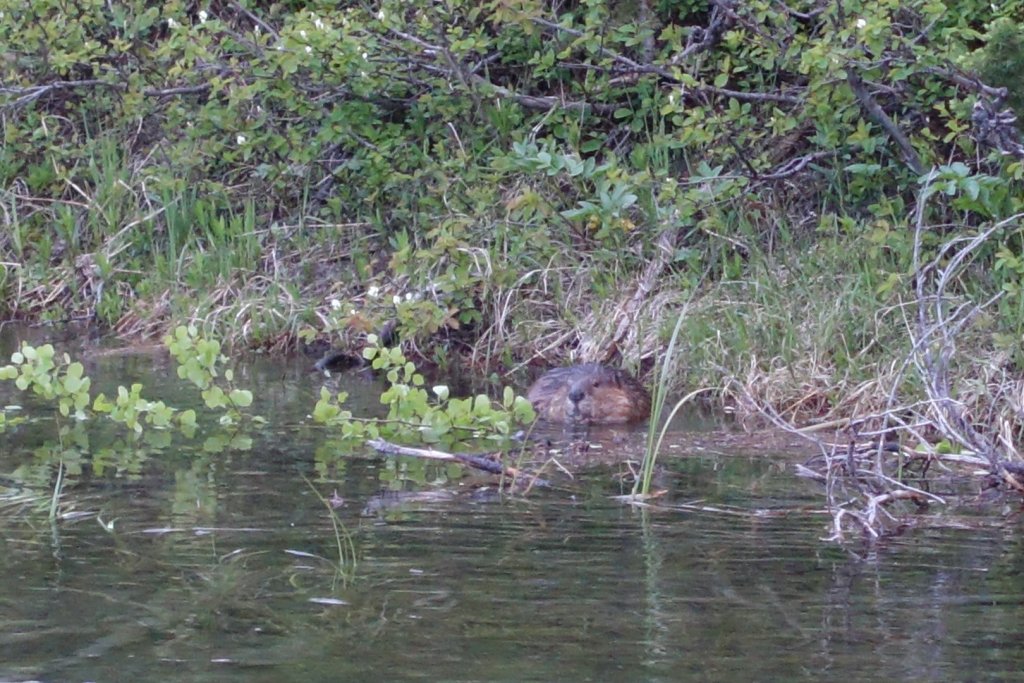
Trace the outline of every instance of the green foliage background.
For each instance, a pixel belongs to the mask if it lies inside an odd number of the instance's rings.
[[[770,366],[813,357],[842,373],[855,366],[868,374],[889,330],[872,315],[908,292],[911,218],[921,172],[939,166],[947,184],[928,209],[935,250],[945,235],[1013,215],[1021,209],[1021,160],[979,144],[971,136],[971,106],[1007,86],[1007,103],[1019,107],[1024,3],[938,0],[780,3],[688,0],[548,3],[537,0],[337,2],[0,2],[1,207],[0,306],[4,315],[54,319],[91,315],[122,333],[157,334],[182,321],[198,321],[235,344],[285,347],[318,338],[349,343],[393,320],[401,338],[438,361],[472,346],[493,361],[582,354],[640,364],[655,356],[683,305],[704,287],[708,313],[694,312],[685,336],[695,374],[723,352]],[[1016,344],[1024,316],[1019,228],[1009,228],[983,252],[962,290],[1007,291],[997,331],[1007,349]],[[629,303],[646,275],[651,283],[639,309]]]

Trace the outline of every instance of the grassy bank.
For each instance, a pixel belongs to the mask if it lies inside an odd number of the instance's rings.
[[[183,238],[159,251],[134,231],[111,235],[97,252],[72,255],[54,267],[42,264],[37,253],[7,254],[5,288],[11,317],[43,321],[89,318],[129,339],[161,336],[178,323],[191,322],[238,350],[262,348],[284,353],[316,342],[359,351],[366,336],[398,320],[400,340],[417,355],[442,364],[456,354],[486,370],[594,359],[628,365],[650,379],[678,316],[684,317],[672,388],[677,391],[705,387],[739,415],[758,415],[768,405],[787,421],[804,424],[875,415],[889,408],[895,391],[905,404],[925,399],[922,383],[906,370],[913,350],[918,311],[911,264],[895,257],[859,226],[852,234],[822,230],[800,243],[781,244],[771,252],[743,245],[744,258],[729,261],[741,249],[727,243],[719,260],[701,271],[670,259],[658,261],[658,246],[635,245],[632,255],[591,254],[580,240],[549,241],[544,250],[518,247],[510,261],[509,233],[520,226],[494,221],[489,226],[499,240],[472,248],[461,244],[431,262],[418,250],[388,251],[385,236],[368,225],[261,228],[252,212],[212,219],[196,200],[177,199],[161,208],[170,222],[188,226]],[[997,408],[984,402],[1015,392],[993,385],[1016,377],[1019,359],[1016,305],[981,259],[964,266],[946,305],[949,309],[989,301],[955,337],[959,351],[953,359],[970,412],[1005,424],[1013,404]],[[470,286],[460,291],[451,272],[439,272],[440,288],[415,287],[409,274],[396,275],[394,265],[407,256],[409,271],[459,259],[460,275]],[[914,234],[906,221],[892,228],[893,234]],[[141,212],[145,207],[129,206],[123,213]],[[964,239],[952,234],[944,244]]]

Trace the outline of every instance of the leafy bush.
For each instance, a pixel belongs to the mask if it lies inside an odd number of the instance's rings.
[[[509,334],[520,322],[552,314],[551,300],[537,301],[555,272],[574,298],[615,297],[659,251],[658,240],[668,231],[679,231],[668,271],[688,288],[702,275],[737,277],[753,251],[813,243],[829,215],[861,225],[889,221],[913,201],[918,177],[931,165],[972,165],[980,149],[971,136],[970,106],[990,92],[952,67],[967,62],[998,81],[1013,71],[1021,3],[955,2],[872,0],[823,6],[805,13],[765,0],[729,5],[695,2],[550,6],[534,0],[510,4],[391,2],[370,6],[321,2],[263,5],[123,2],[67,8],[51,2],[0,0],[0,43],[12,46],[0,63],[7,125],[0,166],[8,234],[0,242],[0,261],[16,264],[16,278],[0,279],[8,311],[53,316],[52,290],[61,289],[61,309],[93,315],[122,329],[202,317],[232,327],[222,335],[270,345],[276,336],[361,335],[395,318],[403,340]],[[961,223],[1007,216],[1019,192],[1004,182],[1020,171],[1020,161],[993,153],[979,173],[998,180],[979,197],[951,201],[940,221]],[[326,315],[328,301],[340,301],[346,318]],[[569,317],[578,306],[565,305],[554,314]],[[589,267],[587,279],[565,276]],[[371,302],[372,287],[389,294]]]

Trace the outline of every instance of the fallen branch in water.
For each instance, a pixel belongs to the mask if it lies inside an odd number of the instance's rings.
[[[403,446],[381,439],[370,439],[365,443],[379,452],[394,455],[402,455],[437,460],[458,462],[479,470],[508,477],[514,481],[522,479],[529,480],[529,487],[536,486],[549,486],[548,482],[533,475],[513,467],[505,466],[494,457],[498,454],[487,453],[475,454],[453,453],[427,448],[419,448]]]

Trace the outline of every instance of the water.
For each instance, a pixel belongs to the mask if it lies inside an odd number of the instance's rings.
[[[60,681],[157,680],[165,681],[398,680],[452,681],[1005,680],[1019,677],[1024,555],[1015,522],[924,527],[873,548],[830,546],[818,489],[792,475],[793,454],[738,451],[696,422],[674,435],[657,482],[672,510],[633,510],[612,499],[623,489],[624,457],[637,452],[642,435],[618,431],[593,437],[599,448],[559,456],[572,475],[551,476],[557,486],[514,499],[499,493],[487,477],[442,464],[339,450],[330,433],[306,421],[322,381],[299,359],[285,363],[250,361],[238,368],[239,382],[253,388],[269,425],[235,447],[216,449],[224,438],[208,423],[197,436],[132,444],[116,429],[94,429],[70,475],[59,522],[50,525],[46,513],[54,469],[39,448],[48,423],[22,425],[1,435],[0,474],[9,475],[0,508],[0,679]],[[109,393],[111,384],[142,381],[148,393],[184,408],[196,394],[177,380],[165,355],[91,358],[86,371]],[[373,409],[374,379],[356,373],[339,378],[364,410]],[[47,414],[7,383],[0,385],[0,404],[22,403],[29,414]],[[344,499],[336,513],[343,526],[337,534],[323,497]]]

